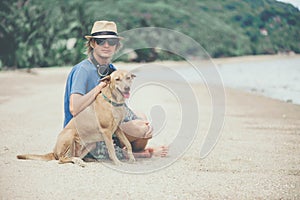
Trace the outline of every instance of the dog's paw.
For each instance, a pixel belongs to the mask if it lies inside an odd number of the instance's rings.
[[[119,166],[123,165],[123,163],[119,160],[115,160],[114,162],[113,160],[114,165]]]
[[[133,157],[129,158],[128,162],[129,160],[129,163],[134,163],[136,161],[134,157],[132,156]]]
[[[76,164],[81,167],[86,167],[86,165],[82,159],[78,158],[73,158],[72,160],[74,164]]]
[[[129,159],[129,163],[132,163],[130,164],[135,163],[136,160],[134,159]]]
[[[136,161],[134,156],[132,152],[129,152],[128,155],[129,158],[128,159],[129,163],[134,163]]]

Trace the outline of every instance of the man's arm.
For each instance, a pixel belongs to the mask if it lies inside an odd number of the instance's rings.
[[[70,104],[69,108],[71,113],[73,116],[74,117],[83,110],[87,107],[94,101],[96,97],[107,84],[106,82],[100,82],[100,84],[98,85],[85,95],[77,94],[71,94],[70,99]]]

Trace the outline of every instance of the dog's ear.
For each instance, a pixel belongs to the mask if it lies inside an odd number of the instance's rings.
[[[100,82],[103,82],[110,83],[111,79],[111,76],[109,75],[107,76],[106,76],[101,79],[100,78]]]
[[[131,77],[132,79],[136,77],[136,75],[135,74],[131,74]]]

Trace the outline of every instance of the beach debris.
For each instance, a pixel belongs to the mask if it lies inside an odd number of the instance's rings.
[[[284,114],[282,114],[282,118],[286,118],[286,115]]]
[[[10,149],[6,146],[5,145],[0,153],[1,154],[7,153],[9,150]]]

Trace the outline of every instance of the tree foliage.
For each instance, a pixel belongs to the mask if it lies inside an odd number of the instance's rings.
[[[86,1],[78,0],[43,0],[1,0],[0,5],[0,20],[0,66],[16,67],[20,68],[25,67],[64,65],[72,65],[84,58],[83,49],[85,41],[83,36],[89,33],[94,21],[103,19],[115,21],[118,25],[119,32],[141,27],[163,27],[182,32],[200,43],[208,52],[213,57],[237,56],[253,54],[272,54],[282,51],[293,51],[300,54],[300,14],[299,10],[290,5],[271,0],[196,0],[192,1],[184,0],[119,0]],[[134,61],[152,61],[156,59],[181,59],[171,52],[155,51],[155,49],[140,49],[136,51],[137,57]],[[126,56],[120,59],[127,60]],[[183,48],[189,49],[182,44]]]

